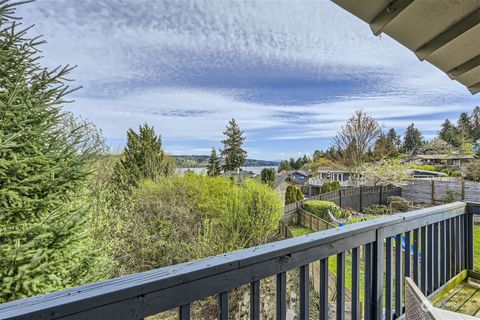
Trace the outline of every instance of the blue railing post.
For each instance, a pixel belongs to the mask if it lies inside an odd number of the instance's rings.
[[[383,287],[384,265],[384,236],[383,229],[377,229],[376,234],[376,239],[373,245],[373,256],[372,285],[372,293],[371,306],[372,310],[371,314],[371,318],[375,320],[382,320],[383,314]]]

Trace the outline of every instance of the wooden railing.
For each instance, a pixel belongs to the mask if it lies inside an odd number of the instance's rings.
[[[337,269],[336,319],[345,319],[345,253],[350,250],[352,255],[352,291],[351,314],[353,319],[361,319],[360,290],[364,290],[364,307],[363,315],[365,319],[382,319],[384,312],[386,320],[403,314],[403,276],[411,276],[427,296],[463,269],[473,269],[473,214],[480,213],[480,205],[456,202],[450,204],[399,214],[327,230],[199,260],[140,273],[0,305],[0,319],[139,319],[174,308],[178,309],[179,319],[190,319],[190,306],[194,301],[218,295],[218,319],[229,319],[229,291],[249,283],[251,294],[250,307],[250,319],[260,319],[260,280],[276,275],[276,319],[286,320],[286,272],[299,267],[300,291],[300,319],[309,319],[309,264],[320,260],[320,319],[328,319],[328,257],[336,255]],[[360,286],[360,249],[363,245],[364,256],[364,286]],[[404,234],[406,240],[405,253],[402,254],[401,238]],[[413,243],[413,252],[409,249]]]

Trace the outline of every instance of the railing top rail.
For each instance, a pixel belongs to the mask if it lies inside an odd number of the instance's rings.
[[[111,312],[124,312],[118,319],[129,319],[133,316],[138,318],[173,308],[183,304],[238,287],[245,283],[258,280],[359,246],[374,241],[377,230],[382,229],[385,237],[464,214],[467,206],[463,201],[409,212],[327,230],[216,256],[135,274],[30,298],[14,301],[0,305],[0,319],[10,318],[23,319],[35,317],[35,319],[49,319],[77,315],[86,318],[89,314],[111,316]]]

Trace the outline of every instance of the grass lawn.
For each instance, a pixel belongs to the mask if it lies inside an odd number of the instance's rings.
[[[297,237],[298,236],[302,236],[313,232],[311,229],[303,227],[295,226],[291,226],[289,227],[293,235],[293,236]]]

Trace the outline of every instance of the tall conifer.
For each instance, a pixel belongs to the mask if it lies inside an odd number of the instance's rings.
[[[225,137],[222,141],[224,147],[221,151],[221,155],[225,158],[224,171],[234,170],[238,170],[242,166],[243,166],[246,160],[247,153],[242,147],[245,138],[240,128],[233,117],[228,123],[226,129],[223,133]]]
[[[15,13],[15,3],[0,1],[0,280],[0,302],[22,298],[47,292],[82,283],[85,275],[83,255],[87,237],[86,226],[87,212],[80,200],[88,174],[88,165],[95,153],[92,147],[85,143],[85,137],[78,125],[70,121],[66,129],[65,124],[66,115],[60,110],[67,94],[72,91],[65,83],[72,68],[65,66],[52,70],[42,67],[39,62],[39,45],[44,41],[29,38],[30,29],[20,28],[12,17]]]

